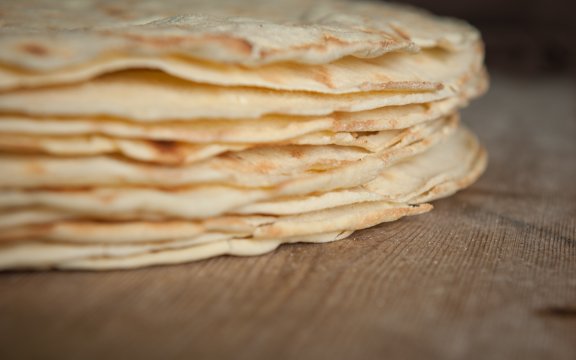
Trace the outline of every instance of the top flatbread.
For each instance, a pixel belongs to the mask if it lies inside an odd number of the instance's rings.
[[[457,49],[467,47],[478,39],[477,31],[465,23],[450,19],[436,17],[416,9],[383,3],[327,0],[314,1],[300,0],[174,0],[168,1],[142,0],[137,3],[100,0],[75,1],[71,0],[21,0],[0,2],[0,11],[3,15],[0,30],[0,63],[31,71],[47,71],[80,64],[112,55],[139,55],[156,57],[171,54],[218,62],[254,65],[283,61],[317,64],[329,62],[349,55],[365,58],[375,57],[394,50],[415,50],[419,47],[441,47],[447,49]]]

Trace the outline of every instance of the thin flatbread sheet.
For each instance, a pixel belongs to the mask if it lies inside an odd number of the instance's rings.
[[[370,182],[354,188],[344,189],[310,195],[286,197],[267,201],[261,201],[245,205],[231,212],[241,214],[285,215],[313,211],[325,208],[341,206],[356,203],[372,201],[385,201],[414,204],[422,203],[448,196],[470,185],[484,172],[487,161],[486,152],[473,134],[468,131],[461,129],[457,133],[425,152],[404,160],[380,172],[378,177]]]
[[[365,168],[365,173],[372,174],[400,159],[422,152],[450,133],[443,129],[454,129],[451,125],[431,133],[425,138],[401,147],[374,153],[361,148],[330,145],[325,146],[303,145],[292,145],[255,148],[235,153],[228,153],[201,162],[175,167],[160,166],[155,164],[138,163],[110,156],[97,156],[78,158],[59,158],[47,156],[1,154],[0,159],[0,173],[10,174],[0,178],[0,188],[120,186],[133,185],[152,185],[166,187],[189,186],[195,184],[224,184],[251,188],[281,186],[286,193],[296,193],[303,190],[310,191],[311,184],[327,186],[326,190],[356,182],[352,179],[363,178],[363,174],[344,175],[350,168]],[[338,172],[342,178],[334,177]]]
[[[103,188],[73,191],[41,190],[0,190],[0,207],[11,211],[0,215],[0,219],[7,217],[3,222],[9,227],[10,215],[15,216],[20,212],[21,223],[12,220],[12,227],[23,225],[28,220],[31,225],[43,219],[32,216],[42,208],[50,215],[48,209],[52,209],[52,217],[46,216],[44,224],[58,219],[56,214],[62,214],[63,219],[85,218],[114,219],[132,214],[131,219],[143,219],[156,214],[160,220],[166,217],[206,217],[220,215],[227,211],[245,215],[263,214],[268,215],[292,215],[358,203],[376,201],[417,204],[449,195],[475,181],[484,170],[486,163],[486,154],[474,136],[464,129],[427,151],[385,169],[372,181],[357,187],[301,196],[282,197],[280,192],[241,189],[213,186],[166,192],[157,189]]]
[[[273,142],[277,143],[318,131],[351,132],[380,131],[406,128],[424,122],[433,120],[452,113],[459,107],[464,106],[471,99],[479,96],[486,91],[488,85],[487,76],[483,72],[468,81],[463,91],[456,96],[437,101],[419,104],[410,104],[399,106],[388,106],[360,112],[337,112],[322,116],[266,116],[255,119],[236,119],[232,120],[212,119],[204,119],[176,121],[165,120],[158,123],[143,123],[127,119],[102,116],[92,117],[33,116],[22,114],[0,114],[0,132],[10,134],[54,136],[96,135],[136,139],[143,139],[165,141],[179,141],[193,143],[237,143],[248,144]]]
[[[0,130],[5,136],[16,135],[43,136],[102,136],[159,141],[178,141],[197,144],[229,143],[241,144],[285,143],[294,138],[321,131],[344,132],[367,132],[402,129],[424,122],[430,121],[452,113],[468,100],[457,97],[453,97],[430,103],[386,107],[362,112],[338,113],[317,117],[281,116],[266,116],[258,119],[224,120],[164,121],[160,123],[142,123],[123,119],[107,117],[43,117],[14,114],[0,114]]]
[[[283,243],[305,242],[314,243],[323,243],[341,239],[350,235],[350,231],[331,233],[279,239],[252,239],[228,234],[210,233],[186,240],[156,244],[123,245],[117,246],[95,245],[81,246],[69,244],[33,243],[21,244],[5,247],[4,252],[0,252],[0,269],[42,269],[55,268],[93,270],[102,270],[136,268],[145,266],[181,263],[200,260],[222,255],[251,256],[264,254],[273,250]]]
[[[474,28],[460,21],[438,17],[414,8],[383,3],[351,1],[321,0],[312,2],[304,0],[171,0],[165,1],[147,0],[125,3],[108,0],[75,1],[71,0],[21,0],[0,2],[3,21],[0,30],[0,63],[25,71],[47,72],[102,60],[112,56],[143,56],[158,58],[168,55],[175,55],[214,62],[240,64],[252,66],[283,61],[318,64],[327,63],[346,56],[372,58],[393,51],[435,47],[454,50],[468,47],[479,39],[479,34]]]
[[[36,136],[24,134],[0,133],[0,151],[15,153],[41,153],[59,156],[87,156],[105,154],[116,154],[134,160],[172,165],[187,164],[210,158],[229,151],[239,151],[256,146],[268,145],[267,143],[259,144],[232,144],[228,143],[192,144],[184,142],[132,139],[118,138],[98,135],[76,136]],[[397,147],[420,140],[443,127],[456,126],[457,122],[457,117],[442,118],[401,130],[386,130],[375,133],[349,132],[334,132],[328,131],[312,133],[298,138],[287,140],[282,144],[305,145],[333,145],[359,147],[372,152],[380,152],[393,146]]]
[[[184,120],[204,118],[221,119],[237,119],[256,118],[269,114],[305,115],[312,116],[326,115],[337,111],[350,112],[370,110],[382,107],[424,103],[445,99],[461,94],[470,82],[476,82],[475,78],[484,76],[483,73],[464,73],[453,83],[435,91],[377,91],[334,95],[305,92],[284,92],[248,87],[223,87],[193,83],[173,77],[158,71],[132,70],[123,72],[108,74],[85,83],[44,88],[24,89],[3,93],[0,97],[0,111],[7,113],[14,113],[43,116],[109,116],[126,118],[146,122]]]
[[[393,221],[405,216],[419,214],[429,211],[432,207],[427,204],[412,206],[393,204],[382,202],[373,202],[347,206],[314,212],[303,215],[280,217],[271,217],[268,221],[254,226],[252,232],[253,239],[276,240],[277,246],[284,242],[294,242],[295,237],[301,241],[312,240],[318,237],[324,238],[323,234],[348,233],[350,231],[370,227],[382,222]],[[83,245],[33,241],[27,242],[19,241],[6,243],[0,246],[0,269],[24,267],[28,268],[52,266],[60,262],[77,258],[86,258],[99,257],[110,258],[131,256],[140,253],[156,253],[168,249],[198,244],[196,237],[190,239],[184,239],[151,244],[146,243],[93,245],[87,243]],[[46,235],[50,234],[50,227],[44,227]],[[203,242],[211,243],[216,242],[208,240]],[[225,239],[227,234],[220,235]],[[213,256],[220,255],[216,252]],[[244,255],[250,255],[249,251]]]
[[[157,58],[126,56],[108,57],[98,62],[91,63],[69,69],[61,69],[45,73],[11,72],[0,66],[0,88],[34,87],[85,81],[103,74],[133,69],[146,69],[159,70],[175,77],[199,83],[227,86],[250,86],[277,90],[302,91],[337,94],[383,90],[432,91],[452,82],[465,72],[477,72],[483,64],[483,50],[479,44],[456,52],[439,49],[428,49],[415,54],[394,53],[371,59],[363,59],[348,57],[327,64],[307,65],[288,63],[275,64],[252,68],[235,65],[226,65],[188,59],[171,55]]]
[[[88,156],[106,154],[116,154],[133,160],[172,165],[178,165],[192,163],[211,158],[220,154],[231,151],[240,151],[252,146],[241,144],[195,144],[167,141],[126,139],[109,137],[96,135],[60,137],[32,136],[28,135],[0,133],[0,151],[8,152],[14,154],[18,153],[45,154],[60,156]]]

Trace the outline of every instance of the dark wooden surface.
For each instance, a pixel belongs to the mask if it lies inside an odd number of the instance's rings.
[[[487,172],[477,184],[449,199],[438,201],[434,212],[359,232],[349,239],[330,244],[284,246],[275,253],[255,258],[224,257],[185,265],[103,273],[10,273],[0,274],[0,359],[195,359],[200,358],[277,359],[576,359],[576,88],[572,80],[559,78],[512,78],[495,75],[491,92],[465,112],[465,117],[490,150],[491,161]]]

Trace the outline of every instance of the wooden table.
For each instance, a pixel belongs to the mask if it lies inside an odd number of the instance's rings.
[[[436,209],[431,213],[358,232],[349,239],[326,245],[288,245],[269,255],[250,258],[224,257],[185,265],[103,273],[7,273],[0,275],[0,359],[195,359],[200,358],[275,359],[576,359],[576,85],[569,80],[558,78],[514,78],[495,75],[491,93],[471,106],[463,116],[488,147],[492,162],[480,182],[453,197],[435,203]]]

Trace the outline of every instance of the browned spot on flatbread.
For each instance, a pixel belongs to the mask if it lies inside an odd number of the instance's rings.
[[[292,50],[297,51],[313,49],[322,50],[327,50],[331,45],[335,45],[343,47],[349,46],[350,43],[342,40],[333,36],[328,34],[324,34],[322,43],[312,43],[295,46],[287,48],[283,48],[267,49],[261,51],[261,57],[265,58],[273,56],[277,54]]]
[[[354,131],[363,131],[366,129],[370,129],[374,128],[376,121],[374,120],[367,120],[359,121],[357,120],[352,122],[342,121],[337,120],[334,125],[334,131],[343,131],[347,132]]]
[[[174,141],[168,140],[150,140],[148,143],[152,145],[158,152],[165,153],[173,153],[178,150],[177,149],[178,144]]]
[[[263,173],[265,174],[277,169],[278,167],[277,165],[270,161],[262,161],[257,163],[259,164],[255,164],[255,169],[254,171],[259,173]]]
[[[331,75],[328,71],[324,66],[318,65],[320,66],[313,67],[309,70],[311,70],[311,76],[317,81],[325,85],[329,88],[335,88],[334,84],[333,84]]]
[[[217,41],[224,44],[230,48],[235,48],[239,52],[247,54],[251,54],[253,46],[250,42],[244,39],[237,38],[223,35],[214,35],[209,37],[209,40],[213,41]]]
[[[333,44],[342,48],[350,47],[359,43],[357,42],[348,42],[327,34],[328,35],[324,35],[324,42],[320,43],[311,43],[285,48],[263,49],[260,54],[260,58],[265,59],[289,51],[306,51],[314,49],[314,50],[326,52]],[[402,43],[394,39],[387,39],[373,42],[370,43],[376,48],[385,48],[392,49],[409,48],[409,46],[402,46]]]
[[[12,143],[6,144],[0,143],[0,149],[6,150],[10,150],[15,151],[27,153],[37,153],[41,150],[38,144],[22,143]]]
[[[174,141],[166,140],[149,140],[147,142],[158,158],[159,161],[167,164],[176,165],[182,164],[186,159],[186,153],[185,149],[182,144]]]
[[[304,154],[303,150],[299,147],[294,146],[296,147],[291,147],[289,151],[291,156],[297,159],[301,159],[304,155]]]
[[[333,36],[328,34],[325,34],[324,37],[323,36],[325,42],[328,43],[340,45],[348,45],[349,43]]]
[[[250,54],[252,50],[252,44],[248,41],[244,39],[218,34],[201,37],[179,36],[146,36],[130,33],[126,33],[121,35],[132,41],[159,48],[169,48],[179,46],[193,46],[202,43],[206,43],[210,42],[215,43],[219,43],[229,49],[234,49],[236,52],[244,54]]]
[[[389,25],[394,31],[394,32],[402,38],[406,40],[411,41],[411,39],[408,33],[407,33],[396,25],[391,24]]]
[[[33,55],[39,57],[44,57],[48,55],[49,54],[49,50],[45,47],[39,44],[35,43],[26,43],[22,45],[21,46],[21,50],[31,55]]]
[[[417,105],[419,109],[423,110],[426,113],[430,113],[433,109],[433,104],[431,103],[422,103],[424,104],[419,104]]]
[[[20,240],[34,238],[39,238],[46,235],[55,225],[55,223],[48,223],[44,224],[40,224],[21,226],[3,229],[0,233],[0,241],[3,242],[19,241]]]
[[[113,5],[107,5],[102,8],[103,12],[112,17],[117,18],[123,19],[127,19],[131,18],[131,17],[128,12],[124,9]]]

